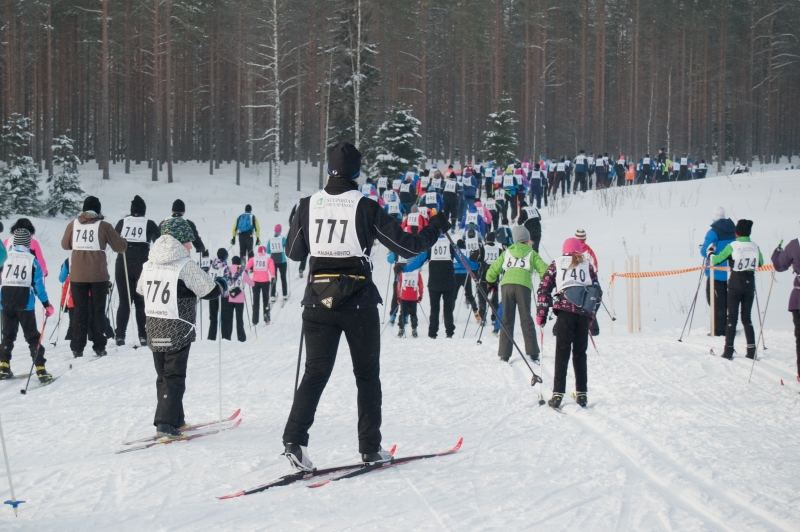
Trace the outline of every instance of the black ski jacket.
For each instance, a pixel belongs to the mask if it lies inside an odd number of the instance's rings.
[[[150,244],[155,242],[160,236],[160,231],[158,226],[153,221],[148,219],[146,227],[146,242],[128,242],[128,246],[125,253],[128,260],[138,260],[142,262],[147,262],[150,248]],[[114,229],[121,235],[124,222],[124,218],[119,220]],[[117,258],[117,262],[123,262],[123,254],[118,254]]]
[[[309,261],[310,274],[308,280],[315,274],[340,274],[365,276],[368,281],[367,285],[343,302],[339,309],[375,306],[382,302],[378,289],[372,281],[372,268],[369,259],[373,243],[376,239],[391,251],[405,258],[410,258],[428,250],[439,237],[439,229],[433,225],[426,226],[417,236],[404,232],[397,220],[391,216],[375,201],[363,200],[358,203],[356,214],[356,230],[360,246],[365,250],[365,257],[336,258],[322,257],[311,257]],[[299,262],[310,255],[309,205],[311,196],[300,200],[287,237],[286,257]],[[358,188],[356,181],[338,176],[330,176],[324,191],[332,195],[338,195]],[[308,283],[302,301],[303,306],[319,305],[319,300]]]

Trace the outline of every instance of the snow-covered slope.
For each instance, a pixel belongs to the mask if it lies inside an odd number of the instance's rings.
[[[709,338],[706,304],[699,305],[691,334],[677,343],[697,282],[696,274],[642,280],[643,333],[627,335],[624,281],[616,281],[616,332],[610,336],[608,315],[600,314],[599,354],[589,348],[589,408],[582,411],[568,399],[562,415],[539,405],[527,369],[516,353],[509,366],[496,359],[497,339],[487,333],[477,346],[475,325],[462,305],[455,340],[429,340],[422,316],[421,338],[398,340],[390,327],[383,336],[384,445],[398,444],[398,455],[443,451],[465,437],[459,453],[313,489],[295,485],[223,502],[214,497],[266,482],[288,472],[280,440],[292,398],[299,337],[302,282],[292,264],[291,302],[273,313],[274,324],[249,334],[247,343],[222,341],[223,408],[226,414],[241,406],[243,422],[235,431],[117,456],[122,441],[152,433],[155,375],[149,350],[111,347],[107,358],[72,360],[67,341],[47,348],[48,368],[62,379],[20,396],[21,380],[0,383],[3,422],[18,499],[26,499],[16,520],[9,508],[0,513],[4,530],[316,530],[321,529],[582,530],[800,530],[800,417],[791,318],[786,309],[792,276],[777,274],[766,318],[765,350],[748,385],[749,361],[739,356],[731,363],[709,355],[709,348],[721,352],[722,340]],[[619,272],[627,254],[640,254],[642,270],[680,269],[700,265],[698,246],[708,228],[712,208],[721,204],[731,216],[754,219],[753,236],[767,259],[778,241],[798,237],[799,170],[777,171],[579,195],[544,209],[543,257],[550,259],[576,228],[584,228],[599,259],[602,285],[607,288],[613,259]],[[145,166],[126,177],[117,166],[110,182],[102,182],[94,171],[86,171],[85,189],[102,200],[104,212],[113,223],[127,211],[134,193],[146,199],[150,219],[166,218],[173,199],[182,198],[209,248],[228,247],[232,225],[246,203],[251,203],[266,235],[276,222],[285,225],[297,197],[293,165],[284,169],[281,212],[274,214],[266,174],[244,169],[240,188],[227,166],[210,178],[204,165],[177,166],[175,183],[151,182]],[[311,431],[310,456],[319,466],[357,461],[356,393],[345,341]],[[185,403],[189,422],[214,419],[218,411],[218,345],[202,340],[191,348]],[[58,301],[57,266],[68,256],[59,247],[66,220],[34,220],[51,272],[47,284],[53,301]],[[554,340],[549,325],[545,332],[542,371],[547,398],[552,383]],[[375,249],[376,281],[383,293],[389,273],[384,247]],[[17,342],[11,368],[26,374],[30,362],[23,342]],[[761,310],[765,307],[770,274],[757,274]],[[316,189],[317,168],[304,168],[303,190]],[[0,477],[0,495],[9,498],[5,479]]]

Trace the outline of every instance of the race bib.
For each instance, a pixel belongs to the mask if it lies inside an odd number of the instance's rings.
[[[148,317],[177,320],[179,316],[177,294],[179,275],[184,265],[190,261],[189,256],[166,264],[157,264],[151,261],[145,263],[142,272],[144,288],[145,313]]]
[[[698,166],[699,169],[701,170],[705,170],[707,169],[707,165],[704,163],[700,163]]]
[[[492,198],[488,198],[483,203],[486,208],[490,211],[496,211],[497,209],[495,200]]]
[[[514,176],[512,175],[504,174],[503,179],[503,187],[505,187],[509,188],[514,186],[515,184]]]
[[[385,190],[383,194],[383,198],[385,202],[389,203],[395,200],[395,194],[393,190]]]
[[[586,160],[586,157],[584,156],[578,156],[575,161],[576,165],[581,165],[585,164]]]
[[[121,236],[129,242],[136,242],[143,243],[147,242],[146,233],[147,219],[143,217],[126,216],[123,221]]]
[[[82,224],[76,220],[73,224],[73,230],[72,247],[73,251],[79,250],[82,251],[99,251],[101,250],[99,242],[99,228],[100,222],[93,224]]]
[[[352,257],[361,257],[364,253],[359,241],[356,230],[356,214],[359,201],[363,199],[362,195],[356,191],[351,191],[337,195],[330,195],[323,190],[311,195],[309,215],[309,238],[311,255],[317,257],[341,258]]]
[[[444,185],[444,191],[447,192],[455,193],[456,191],[457,186],[457,182],[453,180],[447,180]]]
[[[387,204],[388,206],[388,213],[391,214],[399,214],[400,212],[400,205],[397,201],[392,201]]]
[[[579,264],[575,268],[569,269],[572,261],[572,256],[563,256],[556,259],[557,277],[556,279],[557,291],[562,292],[567,288],[574,286],[590,286],[592,283],[589,271],[589,262],[585,260]]]
[[[420,215],[426,219],[428,219],[429,215],[428,207],[424,206],[418,206],[418,212]]]
[[[643,160],[643,164],[646,165],[650,165],[651,163],[651,159],[647,157],[646,156]]]
[[[368,196],[373,189],[374,188],[372,184],[368,183],[364,183],[361,188],[361,193]]]
[[[417,211],[417,213],[412,213],[408,215],[407,220],[407,225],[410,226],[418,227],[419,225],[419,221],[420,215]]]
[[[731,256],[733,260],[732,271],[736,272],[753,271],[758,268],[758,263],[759,255],[758,246],[752,242],[731,242],[733,252]]]
[[[2,281],[3,286],[31,288],[33,279],[33,265],[34,257],[31,253],[11,252],[3,266]]]
[[[494,185],[498,185],[502,184],[503,180],[503,175],[499,174],[496,174],[493,178],[493,183]]]
[[[527,214],[529,219],[541,218],[538,209],[535,208],[537,207],[531,206],[526,206],[528,207],[524,207],[524,209]]]
[[[402,287],[403,289],[407,288],[411,288],[416,290],[418,286],[418,274],[416,271],[409,273],[402,273]]]
[[[434,178],[432,181],[434,188],[436,188],[438,190],[442,188],[442,178]]]
[[[400,187],[402,183],[403,182],[399,179],[394,179],[392,182],[392,187],[394,190],[398,190]]]
[[[449,243],[446,238],[440,238],[436,241],[432,247],[431,252],[431,260],[452,261],[450,247]]]
[[[687,158],[683,157],[685,158],[681,158],[680,165],[683,166],[687,166],[688,164],[688,158]]]
[[[557,171],[560,172],[564,172],[566,167],[565,163],[561,162],[557,164]]]
[[[382,189],[386,189],[387,188],[387,184],[388,178],[384,177],[380,177],[378,180],[378,188]]]
[[[268,271],[268,259],[270,258],[265,255],[255,255],[253,265],[253,270],[260,272]]]
[[[283,236],[274,236],[270,238],[269,243],[270,253],[283,253],[284,249],[283,240]]]
[[[490,265],[498,259],[501,252],[501,248],[496,244],[488,244],[484,246],[484,261]]]
[[[479,249],[479,241],[477,237],[477,236],[472,238],[468,238],[465,240],[466,250],[470,253]]]
[[[430,183],[430,178],[427,176],[423,176],[420,180],[420,185],[421,189],[426,190]]]
[[[504,270],[507,270],[511,268],[519,268],[529,270],[531,265],[531,261],[532,251],[524,257],[520,258],[513,257],[510,252],[506,254],[504,265]]]
[[[400,186],[399,191],[402,193],[409,193],[410,191],[410,187],[411,187],[410,183],[404,183]]]
[[[199,266],[202,268],[210,268],[211,262],[211,261],[210,257],[201,257],[199,262]]]
[[[425,194],[425,203],[429,205],[434,205],[438,204],[438,202],[437,193],[433,192],[430,192]]]
[[[468,226],[468,224],[472,224],[477,225],[478,223],[478,213],[467,213],[465,218],[465,222]]]
[[[495,201],[503,201],[505,198],[505,193],[503,189],[501,188],[497,188],[499,189],[495,189],[494,193]]]

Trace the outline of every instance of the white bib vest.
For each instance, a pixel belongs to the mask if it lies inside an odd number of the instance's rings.
[[[503,177],[503,187],[513,187],[515,183],[514,176],[509,174],[504,174]]]
[[[101,251],[99,240],[99,226],[100,222],[93,224],[82,224],[76,219],[73,224],[72,251]]]
[[[476,233],[476,236],[469,238],[465,238],[466,251],[470,253],[479,249],[479,240]]]
[[[402,193],[408,193],[410,192],[411,184],[409,183],[403,183],[400,187],[399,191]]]
[[[378,188],[383,189],[387,188],[387,184],[388,178],[384,177],[380,177],[378,180]]]
[[[284,251],[283,238],[281,235],[271,237],[269,241],[269,245],[270,253],[281,253]]]
[[[33,266],[34,256],[28,253],[12,251],[8,255],[7,259],[3,266],[2,277],[2,282],[3,286],[29,288],[32,286],[33,276]]]
[[[450,245],[448,241],[445,236],[440,236],[440,238],[436,241],[432,247],[431,252],[431,260],[452,261],[452,258],[450,249]]]
[[[566,167],[565,163],[561,162],[560,161],[557,165],[557,172],[564,172]]]
[[[503,201],[505,198],[505,193],[503,189],[501,188],[497,188],[499,189],[495,189],[494,193],[495,201]]]
[[[567,288],[574,286],[590,286],[592,283],[589,270],[589,262],[585,260],[572,269],[569,268],[572,261],[572,255],[559,257],[555,260],[557,271],[556,283],[558,292],[562,292]]]
[[[499,257],[501,250],[500,246],[496,244],[486,244],[484,247],[484,262],[490,265],[496,261]]]
[[[146,227],[147,229],[147,219],[143,217],[126,216],[123,221],[121,236],[129,242],[136,242],[143,243],[147,242]]]
[[[478,223],[478,214],[477,212],[473,213],[468,212],[465,217],[465,222],[467,225],[472,224],[477,225]]]
[[[538,209],[535,208],[537,207],[531,206],[526,206],[528,207],[524,207],[524,209],[527,214],[529,219],[541,218]]]
[[[495,176],[493,178],[493,184],[496,185],[500,185],[503,181],[503,175],[501,174],[495,174]]]
[[[363,257],[364,251],[360,245],[356,231],[356,215],[358,203],[364,197],[356,191],[351,191],[338,195],[330,195],[323,190],[312,195],[310,203],[309,218],[309,231],[310,251],[312,256],[319,257],[344,258],[349,257]]]
[[[388,202],[388,213],[391,214],[399,214],[400,212],[400,203],[396,201],[390,201],[392,202]]]
[[[438,194],[434,192],[430,192],[425,194],[425,203],[429,205],[436,205],[438,201],[437,195]]]
[[[442,178],[434,178],[432,182],[433,186],[437,189],[441,189],[442,187]]]
[[[386,203],[392,202],[395,198],[395,194],[393,190],[385,190],[383,194],[383,198]]]
[[[688,164],[688,158],[684,158],[686,157],[682,158],[681,157],[680,164],[682,166],[687,166]]]
[[[145,314],[150,317],[176,320],[180,319],[177,300],[177,294],[179,275],[184,266],[192,259],[186,257],[166,264],[157,264],[151,261],[145,263],[142,272],[144,283]]]
[[[392,187],[394,190],[398,190],[400,187],[402,183],[403,182],[399,179],[394,179],[392,182]]]
[[[417,213],[410,213],[407,217],[407,226],[411,226],[418,227],[419,225],[419,221],[420,215],[417,211]]]
[[[428,207],[424,206],[418,206],[418,212],[421,216],[427,220],[429,216]]]
[[[201,257],[199,261],[199,266],[202,268],[210,268],[211,262],[211,261],[210,257]]]
[[[420,186],[422,190],[427,189],[430,183],[430,177],[426,176],[424,176],[420,178]]]
[[[735,241],[730,244],[733,250],[731,256],[733,260],[732,271],[736,272],[753,271],[758,268],[759,251],[757,245],[753,242],[743,242]]]
[[[644,159],[643,157],[643,165],[650,165],[651,161],[649,157],[645,157]]]
[[[401,285],[403,289],[408,288],[412,288],[416,290],[418,286],[418,274],[417,270],[412,272],[404,272],[401,274],[402,278],[402,285]]]
[[[454,180],[446,180],[444,186],[444,191],[447,192],[455,193],[457,188],[457,182]]]
[[[493,198],[489,198],[484,201],[483,205],[490,211],[495,211],[497,210],[495,201]]]
[[[254,256],[253,269],[255,271],[261,272],[268,271],[268,261],[269,257],[266,255],[258,255],[258,254]]]

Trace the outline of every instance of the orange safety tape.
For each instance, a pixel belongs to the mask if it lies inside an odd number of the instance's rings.
[[[711,269],[717,271],[727,271],[728,267],[722,267],[718,266],[714,267],[708,267],[703,266],[677,270],[671,270],[647,272],[614,273],[609,283],[611,285],[616,277],[625,278],[642,278],[668,276],[689,273],[705,269]],[[774,271],[774,265],[765,265],[758,268],[757,271]]]

